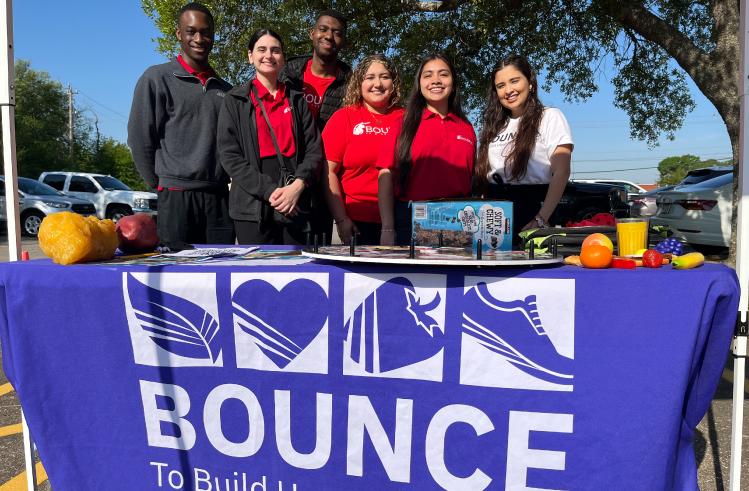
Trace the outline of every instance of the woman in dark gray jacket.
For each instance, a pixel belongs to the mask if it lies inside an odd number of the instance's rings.
[[[283,43],[279,35],[271,30],[260,29],[250,38],[248,56],[256,71],[256,77],[240,87],[236,87],[227,93],[218,119],[217,142],[222,166],[232,179],[228,212],[234,221],[239,244],[272,245],[305,244],[308,228],[303,219],[295,225],[281,225],[274,217],[274,211],[288,217],[304,217],[309,186],[316,185],[318,178],[318,169],[323,159],[321,138],[302,93],[293,90],[278,81],[278,72],[284,64]],[[293,181],[282,187],[278,186],[281,169],[293,169]],[[272,133],[265,119],[266,115],[272,127]],[[261,112],[260,101],[266,113]]]

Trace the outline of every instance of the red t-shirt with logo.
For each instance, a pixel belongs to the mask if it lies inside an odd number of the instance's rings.
[[[363,105],[345,107],[334,113],[322,133],[326,159],[341,164],[338,172],[347,213],[350,218],[357,221],[381,223],[377,198],[378,192],[378,171],[375,167],[381,146],[393,123],[401,119],[405,109],[399,107],[390,108],[384,116],[372,113]]]
[[[278,82],[278,87],[275,96],[271,95],[267,89],[256,79],[251,83],[256,87],[258,95],[262,101],[273,129],[282,155],[289,157],[293,156],[295,152],[295,146],[293,136],[293,119],[289,103],[285,84]],[[256,106],[257,127],[260,158],[276,156],[277,154],[271,135],[261,109],[251,91],[249,95]]]
[[[414,201],[471,196],[471,181],[475,162],[476,136],[473,126],[450,113],[443,119],[437,114],[425,109],[421,123],[412,144],[412,165],[406,190],[396,190],[396,197],[402,201]],[[397,163],[395,155],[396,144],[402,125],[402,118],[393,124],[382,145],[376,167],[378,169],[388,169],[397,174]]]
[[[317,77],[312,73],[311,68],[312,60],[310,60],[307,65],[303,77],[303,86],[302,91],[305,99],[316,121],[320,110],[321,103],[327,88],[335,81],[336,77],[326,78]]]

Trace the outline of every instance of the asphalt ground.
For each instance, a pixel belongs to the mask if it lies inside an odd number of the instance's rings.
[[[698,482],[701,491],[728,491],[729,487],[730,454],[732,417],[733,357],[727,352],[726,367],[707,414],[698,425],[695,431],[694,447],[698,469]],[[22,436],[20,432],[21,414],[20,407],[16,394],[9,385],[4,373],[0,369],[0,491],[25,491],[25,471]],[[749,378],[744,379],[744,423],[742,463],[742,475],[741,480],[743,489],[749,489]],[[22,241],[22,250],[29,252],[30,260],[46,257],[39,247],[36,239],[24,237]],[[8,238],[4,230],[0,234],[0,262],[9,261]],[[49,481],[41,479],[46,476],[39,472],[41,482],[39,491],[50,491]],[[715,262],[719,262],[719,257],[710,257]]]

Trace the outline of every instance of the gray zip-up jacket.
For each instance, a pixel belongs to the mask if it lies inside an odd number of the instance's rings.
[[[233,87],[214,73],[204,86],[199,79],[185,70],[175,56],[170,62],[148,68],[136,85],[128,125],[128,142],[136,167],[147,184],[154,189],[158,187],[192,190],[202,190],[228,185],[229,177],[219,163],[216,136],[218,117],[225,95]]]

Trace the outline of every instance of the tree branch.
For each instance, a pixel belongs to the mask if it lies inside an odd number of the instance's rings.
[[[737,47],[740,14],[738,4],[735,0],[713,0],[711,3],[711,13],[714,20],[714,29],[716,44],[716,52],[734,51]],[[738,51],[736,51],[734,55],[738,61]]]
[[[442,13],[456,10],[463,5],[469,3],[471,0],[453,0],[431,1],[400,0],[404,7],[403,12],[411,11],[422,12]]]
[[[670,24],[654,14],[641,5],[624,1],[616,1],[609,4],[613,17],[620,20],[625,27],[640,35],[644,38],[662,47],[693,79],[711,63],[708,54],[694,44],[689,37]]]

